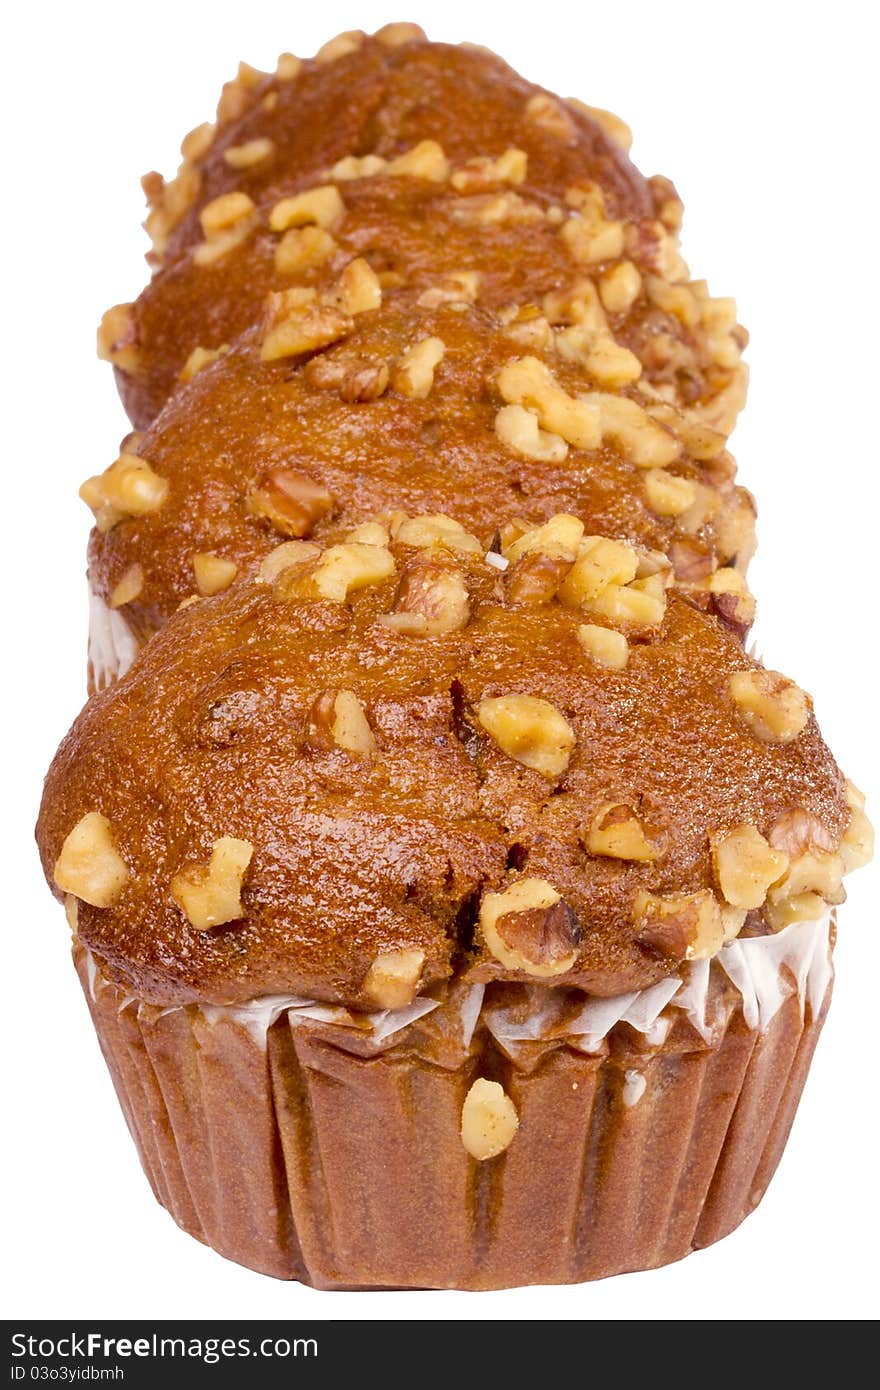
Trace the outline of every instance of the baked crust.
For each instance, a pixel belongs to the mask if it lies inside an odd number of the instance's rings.
[[[89,702],[62,746],[47,779],[38,834],[50,882],[72,829],[93,812],[105,817],[125,884],[105,907],[79,903],[77,932],[111,978],[150,1002],[235,1001],[278,991],[368,1006],[372,963],[399,951],[420,954],[409,995],[450,975],[574,985],[596,994],[616,994],[650,985],[693,957],[717,951],[729,929],[765,930],[759,912],[736,911],[717,844],[744,824],[767,843],[799,816],[829,858],[839,847],[850,818],[843,781],[805,702],[797,736],[771,740],[746,718],[730,691],[736,673],[761,671],[729,630],[672,590],[656,627],[630,630],[628,664],[616,670],[595,659],[581,642],[584,611],[559,598],[517,603],[511,583],[481,552],[397,542],[353,548],[392,559],[393,571],[335,602],[316,591],[329,552],[308,545],[269,564],[266,579],[190,605],[167,623],[121,682]],[[241,915],[208,928],[194,926],[178,885],[226,836],[252,852],[239,884]],[[428,610],[411,596],[439,573],[465,585],[467,608],[445,630],[427,631],[410,620]],[[536,923],[528,901],[486,898],[535,881],[556,893],[569,918]],[[524,744],[504,721],[508,697],[533,701],[513,711],[538,720]],[[608,841],[620,819],[637,822],[643,841]],[[340,691],[359,706],[341,726]],[[784,872],[787,861],[773,864],[759,896]],[[560,956],[558,932],[567,931],[573,957]]]

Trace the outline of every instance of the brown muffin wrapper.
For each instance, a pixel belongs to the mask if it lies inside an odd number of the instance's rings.
[[[663,1009],[660,1031],[618,1021],[590,1053],[561,1026],[536,1040],[499,1042],[491,1032],[493,1011],[485,1006],[472,1039],[462,1036],[463,987],[453,987],[443,1004],[376,1045],[365,1027],[348,1027],[282,1009],[267,1030],[243,1010],[192,1007],[163,1011],[133,1000],[103,977],[86,951],[76,944],[74,956],[108,1067],[153,1192],[182,1228],[232,1260],[264,1273],[325,1288],[403,1287],[477,1289],[584,1281],[669,1263],[730,1233],[759,1201],[781,1157],[830,997],[830,966],[799,991],[789,965],[780,965],[783,1000],[761,1025],[728,976],[713,964],[709,982],[708,1025],[700,1029],[684,1010]],[[480,1164],[467,1154],[458,1135],[464,1098],[477,1075],[500,1081],[518,1111],[520,1127],[505,1154]],[[527,1016],[532,996],[513,986],[497,1002]]]

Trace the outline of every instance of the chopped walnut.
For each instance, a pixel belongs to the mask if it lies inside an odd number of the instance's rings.
[[[420,949],[400,949],[380,954],[374,959],[366,976],[363,987],[364,993],[372,1003],[385,1010],[395,1010],[404,1008],[411,1004],[416,994],[426,954]]]
[[[604,308],[610,313],[625,313],[629,311],[640,295],[642,287],[642,279],[637,267],[630,261],[621,261],[602,273],[599,282],[599,294]]]
[[[224,836],[213,843],[210,861],[207,866],[194,863],[186,866],[171,879],[171,896],[193,927],[201,932],[222,924],[240,919],[245,915],[241,900],[242,881],[253,856],[253,845],[247,840]]]
[[[588,218],[574,215],[561,225],[560,234],[572,258],[580,264],[593,265],[619,258],[624,253],[624,223],[617,221],[595,222]]]
[[[760,669],[736,672],[730,679],[729,686],[731,695],[738,714],[758,738],[770,743],[787,743],[799,737],[809,721],[810,705],[807,696],[796,684],[778,672]]]
[[[387,159],[373,154],[360,157],[351,155],[342,158],[330,169],[329,176],[337,181],[347,181],[374,176],[384,171],[387,167]]]
[[[825,900],[818,893],[807,892],[796,895],[778,895],[772,890],[763,909],[764,920],[773,932],[777,932],[794,923],[802,923],[819,920],[827,914],[829,909]]]
[[[841,842],[840,851],[847,873],[868,863],[873,856],[874,846],[874,833],[873,828],[865,812],[865,797],[853,783],[847,779],[845,786],[846,801],[850,811],[850,817]]]
[[[559,710],[544,698],[518,694],[482,699],[475,714],[480,725],[507,756],[553,781],[567,770],[576,739],[574,731]]]
[[[181,143],[180,150],[181,154],[185,160],[194,161],[200,160],[207,154],[211,147],[216,133],[216,127],[213,123],[205,122],[196,127],[187,134]]]
[[[644,892],[637,893],[634,903],[634,913],[639,942],[674,960],[695,960],[708,958],[716,954],[724,942],[724,923],[719,903],[710,889],[690,894],[678,894],[662,897]]]
[[[644,480],[646,498],[649,508],[656,514],[663,517],[675,517],[688,510],[693,504],[696,498],[696,490],[693,483],[687,479],[673,475],[661,468],[654,468],[646,472]]]
[[[514,1104],[499,1083],[478,1077],[471,1086],[463,1104],[461,1119],[461,1140],[466,1151],[476,1160],[482,1162],[496,1157],[507,1149],[513,1140],[519,1125],[519,1120]]]
[[[124,453],[104,472],[89,479],[79,488],[79,497],[93,510],[97,529],[104,534],[123,519],[143,516],[158,511],[166,499],[169,486],[167,480],[157,475],[146,460],[134,454]]]
[[[345,205],[335,185],[321,185],[281,200],[272,207],[269,217],[269,227],[274,232],[285,232],[290,228],[308,225],[316,225],[325,230],[333,230],[341,223],[345,215]]]
[[[451,184],[458,191],[467,193],[483,190],[499,183],[522,184],[526,178],[528,158],[526,152],[515,148],[509,148],[496,159],[485,156],[472,158],[452,174]]]
[[[565,514],[558,514],[543,525],[526,532],[506,548],[504,555],[510,566],[505,576],[505,589],[510,602],[517,604],[539,604],[551,601],[575,560],[579,543],[583,533],[583,525],[578,518]]]
[[[309,534],[318,520],[333,511],[334,499],[328,490],[304,473],[283,467],[270,470],[248,498],[248,508],[253,515],[266,520],[280,533],[292,537],[302,537]]]
[[[313,704],[310,719],[310,736],[319,742],[328,741],[347,752],[360,757],[371,757],[377,747],[362,703],[350,690],[325,691]]]
[[[716,459],[724,451],[725,436],[707,425],[691,412],[678,409],[667,403],[657,402],[648,407],[648,414],[655,420],[670,429],[682,442],[690,455],[697,460],[704,461]]]
[[[687,328],[693,328],[700,322],[700,311],[698,301],[690,286],[686,284],[670,284],[658,277],[649,275],[645,278],[644,285],[646,294],[650,302],[665,313],[677,319]]]
[[[521,456],[538,462],[561,463],[568,455],[568,445],[560,435],[541,429],[537,416],[520,405],[507,405],[496,413],[494,425],[496,435],[503,444]]]
[[[326,263],[338,249],[336,241],[325,229],[316,225],[308,225],[301,227],[293,227],[284,233],[275,248],[274,256],[275,270],[283,275],[297,275]]]
[[[514,341],[522,348],[530,349],[534,352],[540,352],[553,347],[553,333],[549,322],[536,305],[526,305],[521,307],[512,306],[500,314],[504,335]]]
[[[276,64],[275,75],[280,82],[292,82],[298,77],[302,69],[303,64],[301,59],[292,53],[286,52],[280,55]]]
[[[386,547],[368,544],[347,542],[331,546],[322,552],[316,562],[299,563],[282,571],[275,582],[275,593],[283,600],[306,598],[316,598],[339,604],[345,603],[350,593],[380,583],[394,574],[396,567],[393,557]]]
[[[387,547],[390,540],[389,528],[377,520],[358,525],[346,534],[346,541]]]
[[[124,606],[138,597],[142,593],[144,582],[144,572],[142,566],[138,563],[134,563],[126,570],[111,592],[109,600],[109,606],[114,609]]]
[[[576,324],[556,332],[553,342],[556,349],[564,359],[581,363],[598,385],[608,388],[620,388],[638,380],[642,372],[642,365],[638,357],[628,349],[615,341],[606,331],[596,332],[584,324]]]
[[[579,930],[573,914],[555,889],[544,879],[526,878],[517,881],[504,891],[485,893],[480,905],[479,924],[484,943],[493,957],[509,970],[523,972],[533,978],[549,978],[568,972],[578,959]]]
[[[442,148],[436,141],[428,139],[420,142],[408,151],[393,159],[387,164],[387,174],[394,176],[409,176],[435,182],[443,182],[449,177],[450,165]]]
[[[426,42],[426,35],[423,29],[415,23],[403,22],[392,22],[383,26],[373,34],[373,38],[385,46],[393,49],[412,42]]]
[[[274,155],[275,149],[274,141],[266,137],[259,137],[236,146],[229,146],[224,150],[223,155],[224,162],[231,168],[237,170],[245,170],[266,162]]]
[[[584,526],[578,517],[560,512],[538,527],[527,529],[506,544],[502,540],[503,552],[506,559],[513,562],[526,555],[536,553],[561,558],[573,563],[577,555],[580,542],[583,536]]]
[[[197,588],[201,596],[211,596],[224,591],[231,585],[238,572],[237,562],[222,557],[212,552],[200,552],[193,555],[192,562]]]
[[[124,372],[132,372],[137,370],[141,358],[137,342],[137,327],[133,315],[134,306],[128,302],[111,307],[103,314],[97,334],[97,354],[100,359],[110,362]]]
[[[519,194],[510,190],[501,192],[463,197],[451,210],[452,219],[459,225],[470,226],[494,226],[507,223],[520,224],[542,221],[545,216],[543,208],[536,202],[522,198]]]
[[[392,613],[383,616],[381,622],[392,630],[413,636],[430,636],[460,630],[467,626],[470,614],[469,595],[465,578],[460,568],[447,553],[439,549],[428,549],[407,562],[403,569]]]
[[[311,564],[317,561],[321,553],[320,547],[312,543],[299,540],[291,540],[274,548],[262,561],[258,574],[259,582],[272,584],[287,569]]]
[[[614,670],[623,670],[629,661],[629,644],[625,635],[612,629],[592,624],[586,624],[579,627],[577,633],[578,639],[585,651],[600,664]]]
[[[388,364],[350,356],[318,355],[306,365],[305,376],[310,385],[325,389],[337,389],[342,400],[351,403],[377,400],[388,387],[390,376]]]
[[[605,334],[609,332],[607,320],[595,285],[591,279],[581,278],[563,291],[552,291],[543,296],[541,308],[552,325],[580,325],[597,333]]]
[[[392,382],[395,390],[408,398],[423,399],[429,395],[434,383],[434,371],[445,355],[445,345],[439,337],[425,337],[408,349],[401,357],[393,373]]]
[[[476,301],[479,285],[479,273],[475,270],[449,273],[444,283],[430,288],[421,293],[417,301],[419,307],[433,309],[446,305],[465,308]]]
[[[179,380],[183,383],[189,383],[199,372],[230,351],[230,344],[223,344],[216,349],[208,349],[198,346],[192,350],[179,374]]]
[[[344,315],[353,316],[379,308],[382,297],[381,286],[377,276],[364,258],[356,258],[346,265],[340,277],[333,295],[333,303]]]
[[[783,877],[789,866],[789,855],[783,851],[773,848],[754,825],[741,824],[718,836],[710,838],[716,878],[724,898],[733,907],[749,910],[760,908],[764,902],[769,888]]]
[[[626,397],[591,392],[585,399],[598,408],[602,438],[611,440],[627,460],[637,467],[650,468],[666,465],[676,459],[681,451],[679,442],[652,418],[639,403]]]
[[[598,124],[606,135],[626,153],[631,148],[633,137],[630,127],[618,116],[602,108],[590,106],[576,98],[568,98],[568,104],[587,115]]]
[[[392,529],[395,541],[400,544],[421,548],[441,545],[461,553],[483,554],[483,547],[480,541],[451,517],[439,513],[422,515],[412,518],[400,517]]]
[[[609,584],[626,585],[636,579],[639,561],[636,551],[626,543],[603,537],[590,536],[579,543],[577,558],[562,591],[562,596],[567,603],[575,607],[582,606],[594,600]]]
[[[536,357],[526,357],[509,361],[498,374],[497,385],[503,399],[509,404],[522,406],[534,411],[541,427],[578,448],[589,449],[598,447],[601,442],[599,413],[589,402],[568,395],[558,384],[546,364]]]
[[[117,900],[129,878],[129,870],[116,848],[109,820],[99,812],[93,811],[84,814],[66,837],[53,870],[55,883],[61,891],[98,908],[108,908]]]
[[[651,862],[662,856],[661,846],[649,837],[632,807],[626,804],[609,802],[599,807],[583,835],[584,847],[593,855],[638,862]]]
[[[359,50],[367,37],[363,31],[353,30],[343,32],[324,43],[315,55],[314,62],[319,65],[325,65],[334,62]]]
[[[227,230],[242,220],[249,217],[255,211],[255,205],[248,195],[240,191],[223,194],[206,204],[200,213],[200,222],[205,236],[209,238],[216,234]]]
[[[266,325],[261,346],[261,356],[264,361],[271,361],[315,351],[348,335],[355,325],[352,317],[334,306],[318,302],[315,291],[297,288],[292,290],[270,293],[267,302]]]
[[[554,137],[572,144],[577,137],[577,126],[561,101],[548,93],[540,92],[528,99],[525,108],[526,118]]]

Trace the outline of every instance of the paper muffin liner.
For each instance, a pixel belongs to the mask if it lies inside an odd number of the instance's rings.
[[[142,644],[121,610],[112,608],[89,586],[89,617],[87,683],[89,696],[106,688],[124,675],[134,660]]]
[[[441,998],[421,997],[407,1010],[366,1015],[281,995],[240,1006],[190,1006],[164,1010],[139,1002],[105,979],[91,954],[76,943],[74,958],[116,1090],[155,1195],[182,1228],[232,1260],[267,1274],[329,1288],[406,1287],[476,1289],[583,1281],[666,1264],[729,1233],[760,1200],[783,1150],[830,997],[832,923],[828,920],[730,944],[715,958],[640,993],[605,1000],[543,987],[451,985]],[[516,1107],[520,1125],[506,1152],[483,1163],[469,1156],[460,1141],[461,1108],[472,1082],[479,1076],[500,1082]]]

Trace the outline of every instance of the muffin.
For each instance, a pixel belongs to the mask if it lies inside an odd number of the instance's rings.
[[[391,25],[377,35],[341,34],[308,63],[284,54],[274,75],[243,67],[222,94],[217,123],[189,135],[176,181],[147,177],[155,276],[136,302],[109,310],[98,333],[135,427],[114,464],[81,488],[96,520],[89,547],[91,696],[49,769],[37,833],[44,871],[72,926],[74,963],[124,1112],[154,1193],[182,1228],[248,1268],[326,1288],[490,1288],[579,1281],[664,1264],[729,1233],[761,1198],[784,1146],[831,994],[833,941],[844,876],[872,853],[864,800],[822,742],[808,695],[745,649],[756,606],[746,582],[756,511],[726,448],[747,381],[734,305],[691,278],[676,246],[682,208],[668,179],[644,180],[627,159],[622,121],[531,87],[486,51],[429,44],[413,25]]]

